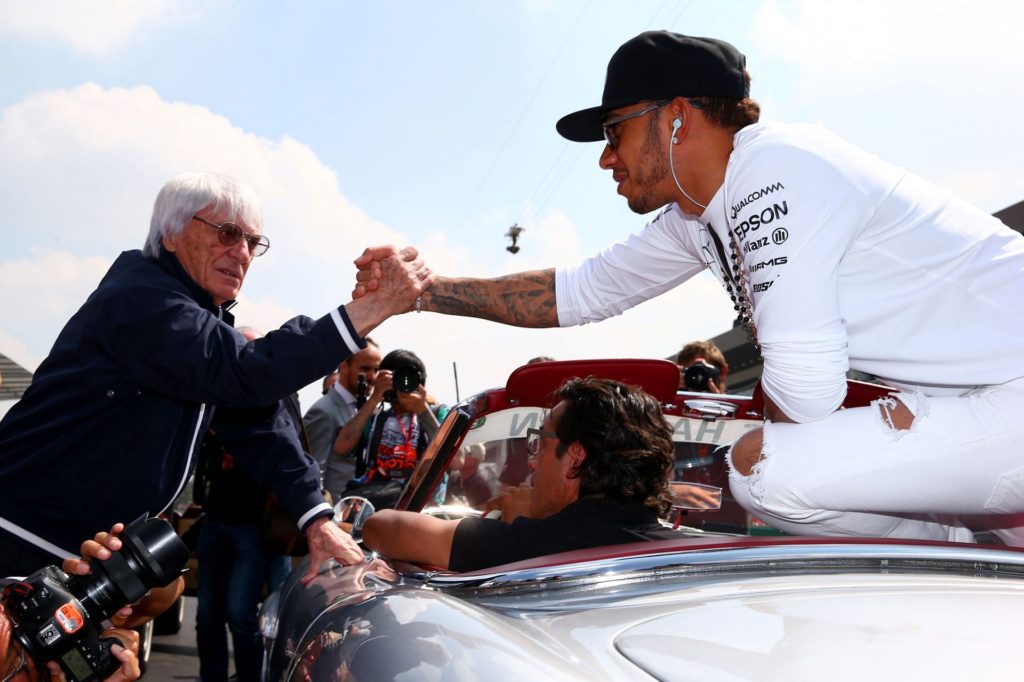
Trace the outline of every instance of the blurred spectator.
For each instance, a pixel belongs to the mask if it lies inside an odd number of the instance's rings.
[[[352,450],[354,446],[342,441],[343,450],[337,450],[339,432],[351,421],[358,417],[352,429],[360,434],[373,408],[360,414],[360,408],[367,399],[367,393],[373,388],[381,362],[381,354],[378,346],[372,339],[366,338],[367,347],[338,365],[337,380],[324,396],[315,402],[306,413],[303,421],[309,438],[310,453],[321,467],[324,487],[329,493],[334,504],[344,496],[347,483],[355,477],[356,468]]]
[[[546,356],[538,356],[529,360],[526,364],[532,364],[542,362],[548,362],[555,361],[554,357]]]
[[[322,395],[326,395],[330,388],[338,381],[339,372],[337,369],[332,372],[324,377],[322,384]]]
[[[486,449],[483,443],[477,443],[462,448],[453,460],[450,468],[451,474],[448,483],[448,498],[450,502],[460,503],[480,509],[484,503],[493,496],[495,492],[491,482],[481,472],[480,465],[485,457]]]
[[[225,624],[231,633],[237,679],[241,682],[257,680],[261,658],[261,642],[258,630],[258,610],[264,583],[271,579],[275,582],[270,591],[279,587],[291,568],[289,557],[272,553],[264,544],[264,522],[270,494],[234,464],[234,457],[224,448],[211,428],[201,446],[193,499],[203,507],[203,517],[199,523],[196,632],[202,682],[226,682],[228,678],[228,651]],[[297,397],[283,401],[290,415],[300,425]],[[249,342],[263,335],[252,328],[240,327],[237,331]],[[294,521],[288,521],[288,527],[294,531]]]
[[[722,352],[712,340],[705,341],[694,341],[686,344],[678,354],[676,360],[680,373],[679,390],[702,391],[719,394],[726,393],[726,379],[728,371],[728,365]],[[686,379],[686,370],[696,365],[698,366],[693,373],[703,385],[689,385]],[[718,379],[713,378],[717,372]]]
[[[368,498],[379,508],[394,506],[405,483],[411,475],[430,439],[437,431],[438,419],[428,403],[425,386],[426,370],[422,360],[411,351],[398,349],[390,352],[383,358],[373,392],[362,409],[374,409],[382,402],[390,403],[388,408],[373,415],[362,434],[357,451],[356,478],[349,484],[349,490]],[[337,441],[348,435],[343,428]],[[335,449],[340,445],[345,446],[347,442],[336,442]]]

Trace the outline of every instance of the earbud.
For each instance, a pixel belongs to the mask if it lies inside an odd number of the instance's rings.
[[[672,177],[680,193],[695,205],[702,209],[706,209],[707,206],[698,201],[688,194],[681,184],[676,174],[674,163],[675,156],[672,152],[671,145],[678,144],[677,131],[683,126],[683,119],[681,114],[672,121],[672,133],[671,142],[667,151],[669,165]]]

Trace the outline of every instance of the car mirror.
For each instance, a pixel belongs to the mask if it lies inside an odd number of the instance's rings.
[[[722,488],[715,486],[683,481],[675,481],[669,483],[673,509],[680,510],[707,511],[716,511],[721,509],[722,499]]]
[[[334,507],[334,523],[350,534],[358,541],[361,537],[361,532],[365,522],[375,511],[375,507],[368,499],[358,496],[348,496],[341,499]]]

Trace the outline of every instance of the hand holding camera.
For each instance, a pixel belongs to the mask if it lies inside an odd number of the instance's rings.
[[[373,389],[368,402],[378,405],[383,401],[387,400],[392,391],[392,385],[393,379],[391,371],[382,369],[378,371],[373,384]]]
[[[137,648],[137,640],[124,631],[115,629],[100,631],[100,624],[108,618],[126,619],[131,611],[125,607],[142,599],[152,588],[166,586],[176,582],[188,558],[188,551],[166,521],[141,518],[127,527],[117,524],[107,533],[101,533],[82,545],[84,559],[64,562],[71,574],[53,566],[44,567],[26,578],[8,583],[0,597],[12,624],[12,633],[21,649],[40,667],[45,661],[54,673],[62,672],[68,681],[85,682],[107,679],[136,679],[138,667],[132,647]]]

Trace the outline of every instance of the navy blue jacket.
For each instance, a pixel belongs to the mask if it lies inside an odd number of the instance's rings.
[[[247,343],[232,327],[231,304],[220,307],[186,273],[174,255],[162,250],[159,259],[147,258],[138,251],[122,252],[86,303],[67,323],[24,395],[0,423],[0,527],[30,541],[32,533],[68,554],[77,554],[81,542],[118,521],[128,522],[142,513],[156,514],[166,509],[185,486],[207,427],[211,425],[239,464],[254,480],[273,492],[284,509],[297,520],[324,503],[316,462],[301,449],[291,417],[278,401],[335,369],[339,362],[364,347],[342,308],[318,320],[298,316],[262,339]]]

